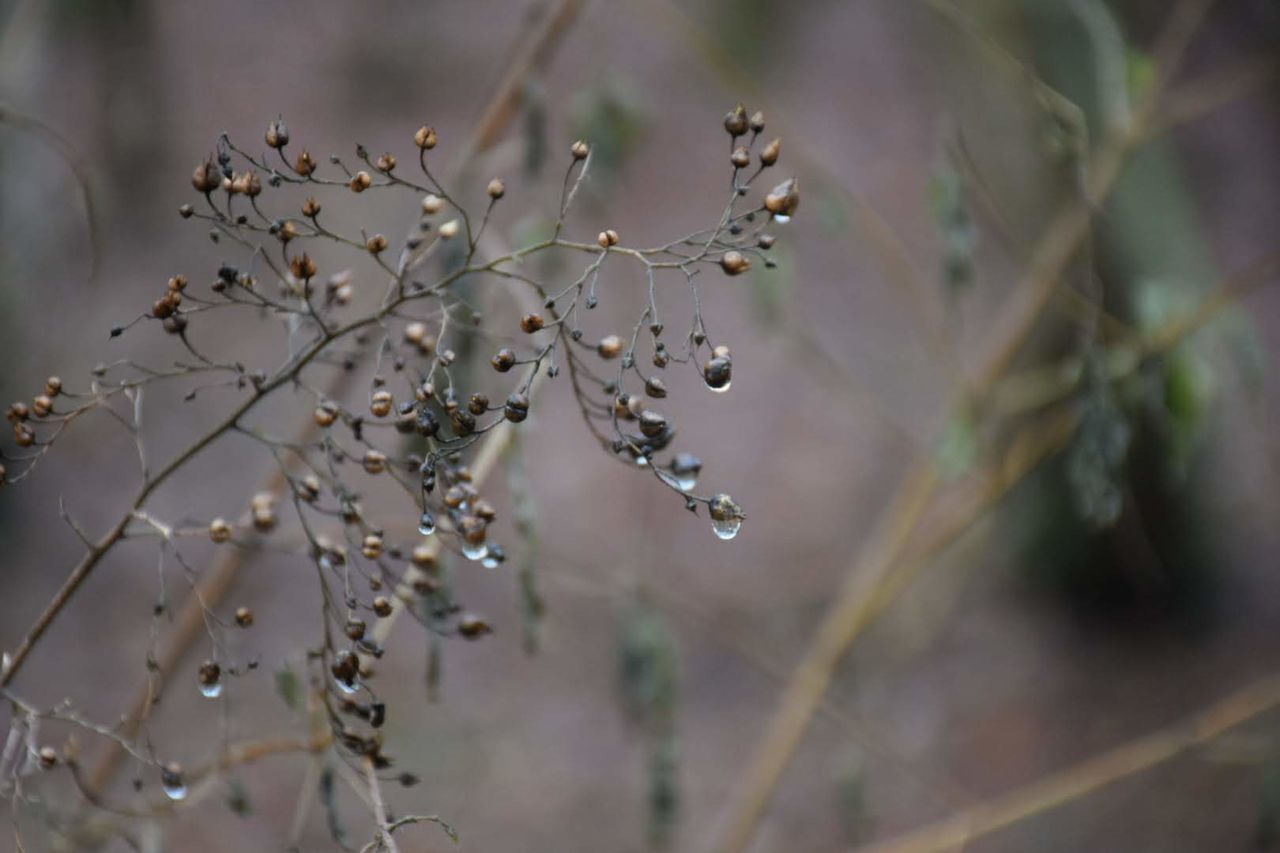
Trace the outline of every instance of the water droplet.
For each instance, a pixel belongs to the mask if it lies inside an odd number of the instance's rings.
[[[482,565],[487,569],[495,569],[505,561],[505,553],[501,546],[495,543],[489,546],[486,553],[482,559]]]
[[[420,533],[425,536],[433,534],[437,528],[436,521],[433,515],[428,512],[424,512],[421,516],[418,529]]]
[[[464,556],[470,560],[481,560],[487,555],[489,550],[487,544],[483,542],[474,544],[464,541],[462,547],[462,552]]]
[[[788,223],[791,219],[790,215],[780,214],[775,214],[774,221],[780,224],[784,224]]]
[[[714,393],[725,393],[729,391],[732,383],[733,382],[729,381],[718,387],[708,384],[708,386]]]
[[[670,476],[675,485],[683,492],[689,492],[695,488],[701,468],[701,462],[697,457],[687,453],[678,453],[670,463]]]
[[[164,792],[171,800],[178,801],[184,799],[187,795],[187,787],[182,784],[171,785],[166,783],[163,787]]]
[[[318,562],[319,567],[323,570],[328,571],[332,570],[334,567],[334,563],[332,557],[327,553],[320,555]]]
[[[648,465],[649,461],[647,457],[642,454],[638,454],[635,458],[635,462],[638,467],[644,467]]]
[[[215,698],[221,695],[223,687],[222,682],[216,682],[211,684],[200,684],[200,691],[203,696],[210,698]]]
[[[482,564],[485,569],[496,569],[500,564],[498,560],[493,557],[491,553],[487,553],[482,559]]]
[[[161,785],[164,792],[171,800],[180,801],[187,796],[188,790],[183,773],[179,765],[175,764],[170,764],[161,769]]]
[[[335,678],[335,682],[341,691],[348,694],[354,694],[360,691],[360,685],[358,679],[345,680],[340,678]]]
[[[742,522],[741,519],[735,518],[720,520],[713,520],[712,524],[713,530],[717,536],[723,540],[729,540],[734,538],[740,530]]]

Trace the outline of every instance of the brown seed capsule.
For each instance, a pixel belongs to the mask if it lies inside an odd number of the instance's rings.
[[[457,219],[452,219],[442,224],[439,228],[437,233],[441,239],[448,240],[457,236],[460,229],[460,225]]]
[[[304,177],[312,176],[316,168],[316,163],[312,155],[308,151],[303,150],[296,159],[294,166],[294,171],[298,174]]]
[[[367,250],[372,254],[377,255],[384,251],[388,245],[388,240],[383,234],[375,234],[367,240],[366,245]]]
[[[620,239],[617,231],[613,229],[607,229],[599,233],[597,240],[598,244],[603,248],[608,248],[617,245]]]
[[[353,685],[359,674],[359,661],[356,655],[345,649],[336,653],[330,668],[332,673],[337,680],[347,685]]]
[[[299,496],[306,502],[311,503],[317,500],[321,491],[321,483],[318,477],[313,473],[304,476],[298,484],[297,488]]]
[[[667,421],[665,417],[658,413],[651,410],[644,410],[639,416],[640,430],[645,437],[651,438],[655,438],[662,434],[667,428]]]
[[[534,313],[530,313],[525,315],[521,318],[520,325],[521,329],[525,332],[531,334],[540,330],[545,327],[545,320],[540,314]]]
[[[780,154],[780,147],[781,143],[780,139],[775,138],[764,147],[760,154],[760,161],[762,166],[767,167],[773,166],[779,158]]]
[[[286,244],[299,236],[299,231],[296,224],[291,220],[285,220],[277,230],[275,236],[281,242]]]
[[[213,661],[205,660],[198,669],[198,679],[200,684],[207,687],[217,685],[221,676],[221,670],[220,665]]]
[[[155,317],[161,319],[169,317],[174,312],[174,307],[171,301],[167,298],[161,298],[153,303],[151,314]]]
[[[371,449],[366,451],[363,457],[362,462],[363,467],[366,472],[372,475],[381,474],[386,468],[386,464],[387,460],[385,455],[379,451]]]
[[[15,443],[20,447],[26,448],[35,444],[35,433],[30,427],[23,423],[19,423],[14,426]]]
[[[527,418],[530,402],[528,397],[524,393],[516,392],[509,396],[504,406],[504,417],[509,421],[516,423],[522,422]]]
[[[56,397],[61,393],[63,385],[61,379],[57,376],[50,376],[46,381],[44,388],[44,393],[50,397]]]
[[[774,188],[765,198],[765,208],[776,217],[790,217],[794,214],[799,202],[798,182],[797,178],[791,178]]]
[[[209,525],[209,534],[212,541],[216,543],[222,543],[230,540],[232,536],[232,526],[224,519],[220,517],[213,519]]]
[[[392,613],[393,607],[389,599],[384,596],[379,596],[374,598],[372,604],[372,608],[375,614],[379,617],[385,618]]]
[[[38,754],[39,763],[42,769],[50,769],[57,765],[58,761],[58,752],[52,747],[47,745],[40,747]]]
[[[749,119],[749,128],[755,133],[759,133],[763,131],[765,127],[765,117],[762,111],[757,111],[752,113]]]
[[[348,638],[354,641],[360,641],[365,635],[367,627],[363,620],[356,618],[352,618],[347,621],[345,628],[345,632]]]
[[[494,369],[501,373],[508,372],[515,364],[517,360],[515,352],[509,348],[502,348],[491,358],[491,363]]]
[[[26,403],[18,400],[10,405],[7,412],[7,419],[14,423],[25,421],[30,415],[30,410]]]
[[[367,189],[372,185],[372,179],[368,172],[361,170],[354,175],[349,182],[349,186],[352,191],[358,193],[362,192]]]
[[[481,497],[474,501],[473,510],[473,514],[487,523],[494,521],[497,517],[497,513],[494,507],[486,500]]]
[[[425,542],[415,546],[411,553],[411,562],[420,569],[427,570],[432,570],[437,566],[436,550],[434,546]]]
[[[488,411],[489,403],[489,398],[483,394],[477,393],[470,396],[468,403],[468,411],[474,415],[481,415]]]
[[[464,614],[458,621],[458,633],[467,640],[477,640],[488,634],[492,633],[492,627],[482,618],[473,614]]]
[[[757,240],[758,247],[764,250],[770,249],[775,244],[776,239],[773,235],[767,234],[761,234]]]
[[[216,165],[210,161],[204,161],[196,166],[192,174],[192,185],[197,191],[208,195],[222,185],[222,177]]]
[[[728,390],[732,377],[732,370],[730,358],[716,356],[708,360],[704,365],[703,369],[704,381],[712,390],[721,391]]]
[[[312,218],[318,215],[322,208],[322,206],[315,197],[308,197],[301,208],[303,215]]]
[[[661,369],[666,367],[669,362],[669,356],[665,350],[656,350],[652,358],[653,365]]]
[[[268,146],[275,149],[281,149],[286,146],[289,141],[289,132],[286,125],[281,118],[270,123],[265,134],[265,141]]]
[[[255,529],[264,532],[271,531],[276,525],[277,519],[273,505],[268,505],[261,507],[256,507],[251,510],[252,519]]]
[[[734,138],[745,134],[749,127],[749,123],[748,116],[744,107],[742,104],[738,104],[735,109],[726,114],[723,122],[725,130]]]
[[[375,166],[380,172],[389,173],[395,169],[397,162],[396,158],[391,153],[384,153],[378,157],[375,162]]]
[[[339,411],[335,404],[326,401],[317,406],[314,412],[314,419],[317,425],[321,427],[329,427],[336,421]]]
[[[718,345],[713,348],[712,353],[713,357],[726,358],[726,359],[731,358],[731,352],[728,346],[721,344],[723,345]]]
[[[421,322],[415,321],[406,325],[403,335],[405,341],[416,345],[421,344],[426,337],[427,333],[427,326]]]
[[[438,212],[443,208],[444,201],[434,194],[428,194],[422,199],[421,206],[423,213],[427,215],[432,215]]]
[[[459,532],[465,542],[472,545],[479,545],[485,542],[487,531],[487,524],[485,520],[476,515],[464,515],[459,522]]]
[[[386,417],[391,413],[394,402],[391,392],[381,390],[376,392],[371,396],[370,405],[370,411],[376,417]]]
[[[731,164],[738,169],[745,168],[750,165],[751,159],[750,153],[745,146],[737,146],[731,153]]]
[[[294,277],[302,280],[306,280],[310,279],[316,275],[318,271],[318,267],[314,260],[310,258],[306,252],[295,256],[290,261],[290,270]]]
[[[253,171],[249,171],[242,177],[242,187],[241,192],[251,198],[255,197],[261,194],[262,190],[261,180],[257,173]]]
[[[712,497],[709,503],[709,514],[714,522],[730,522],[743,519],[744,515],[741,508],[729,495],[721,493]]]
[[[487,193],[491,199],[496,200],[502,198],[505,193],[505,186],[502,180],[495,177],[487,184]]]
[[[162,326],[167,333],[176,335],[183,333],[188,323],[187,318],[179,314],[174,314],[163,321]]]
[[[736,250],[730,250],[723,255],[721,259],[720,264],[723,270],[727,275],[734,276],[741,274],[747,271],[751,268],[751,261],[742,253]]]
[[[168,290],[175,292],[181,292],[188,286],[188,279],[183,275],[179,274],[169,278],[167,284]]]
[[[417,130],[414,136],[414,142],[421,150],[429,150],[435,147],[438,141],[438,138],[435,129],[424,125]]]
[[[590,154],[590,146],[584,140],[576,140],[569,148],[574,160],[583,160]]]
[[[245,628],[252,626],[254,622],[254,615],[252,609],[242,606],[237,608],[234,614],[235,623],[240,627]]]
[[[600,340],[597,346],[597,351],[600,357],[604,359],[612,359],[617,357],[622,353],[624,346],[623,340],[618,335],[608,335]]]
[[[453,431],[457,437],[463,437],[468,436],[474,433],[476,428],[476,423],[475,416],[468,411],[460,410],[455,410],[450,413],[450,420]]]
[[[368,559],[376,559],[382,555],[384,548],[383,538],[379,535],[371,533],[365,536],[362,542],[362,554]]]
[[[42,394],[34,398],[32,404],[32,410],[36,417],[45,418],[52,412],[53,406],[52,398],[46,395]]]
[[[668,392],[666,387],[660,378],[655,376],[647,379],[645,385],[645,390],[648,395],[656,399],[661,399],[666,397]]]

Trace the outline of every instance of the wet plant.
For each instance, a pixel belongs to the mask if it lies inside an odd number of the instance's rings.
[[[393,830],[421,819],[385,815],[378,785],[417,777],[397,771],[381,730],[389,712],[379,694],[376,667],[393,621],[405,613],[431,637],[428,678],[434,687],[443,643],[481,640],[493,630],[489,620],[463,606],[454,577],[471,565],[500,571],[525,545],[500,541],[498,521],[508,510],[486,496],[485,483],[515,433],[534,425],[546,383],[567,383],[588,433],[603,451],[707,519],[718,538],[733,539],[746,514],[728,494],[700,491],[702,463],[677,437],[676,417],[710,401],[678,401],[662,376],[677,369],[693,370],[710,392],[729,392],[734,372],[731,348],[714,335],[702,309],[701,290],[770,263],[775,227],[787,223],[800,203],[796,179],[771,180],[782,144],[764,137],[765,118],[738,105],[724,117],[730,181],[710,226],[652,247],[635,247],[606,221],[584,229],[570,217],[576,195],[590,178],[593,149],[586,139],[566,146],[556,218],[541,237],[512,249],[491,225],[496,211],[519,201],[499,176],[487,181],[479,207],[462,203],[466,189],[441,179],[438,161],[449,145],[427,124],[405,137],[405,151],[376,153],[356,144],[352,156],[317,157],[280,118],[268,123],[261,144],[243,144],[224,134],[190,174],[194,198],[178,210],[228,257],[212,270],[186,270],[157,284],[155,299],[108,333],[115,349],[137,336],[165,335],[179,354],[164,367],[126,357],[99,365],[82,381],[51,376],[35,394],[8,407],[13,440],[0,447],[0,482],[12,489],[34,475],[65,433],[96,413],[115,422],[135,441],[142,484],[107,533],[95,537],[63,512],[84,545],[84,555],[16,648],[4,654],[0,685],[15,712],[0,772],[0,790],[22,804],[27,774],[65,767],[93,809],[76,831],[88,839],[91,825],[128,836],[129,817],[160,815],[263,751],[300,750],[335,758],[374,808],[373,847],[394,847]],[[134,539],[154,542],[162,570],[175,563],[195,590],[203,567],[196,547],[285,551],[309,565],[323,605],[302,671],[278,678],[279,690],[305,724],[306,736],[274,744],[221,744],[209,766],[186,771],[150,743],[84,720],[69,706],[36,708],[17,693],[33,650],[112,549]],[[155,495],[230,435],[252,444],[276,468],[282,489],[262,491],[206,520],[191,521]],[[256,624],[252,609],[206,602],[197,595],[206,636],[206,659],[190,672],[166,672],[148,656],[146,717],[164,689],[187,679],[210,701],[228,701],[238,679],[259,667],[229,636]],[[178,385],[187,401],[216,392],[229,399],[224,415],[158,465],[143,438],[151,388]],[[53,719],[106,739],[128,755],[139,789],[128,803],[104,800],[110,769],[86,772],[74,748],[42,742],[39,722]],[[338,223],[365,217],[372,201],[412,197],[417,213],[402,239]],[[640,313],[623,328],[596,320],[598,306],[635,270],[645,285]],[[236,339],[246,314],[279,357]],[[518,574],[531,618],[542,612],[531,573]],[[512,529],[525,541],[533,536],[532,514],[516,505]],[[394,495],[392,516],[364,509],[374,495]],[[162,591],[154,609],[152,638],[169,607]],[[524,494],[522,468],[511,466],[513,500]],[[681,299],[686,311],[670,318],[658,309]],[[294,437],[281,409],[306,426]]]

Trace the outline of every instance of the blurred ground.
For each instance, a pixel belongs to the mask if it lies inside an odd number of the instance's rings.
[[[733,392],[712,398],[691,381],[673,383],[671,409],[706,465],[705,482],[732,493],[750,513],[742,534],[725,544],[650,481],[593,452],[565,388],[539,401],[523,443],[540,517],[547,616],[539,655],[521,652],[516,585],[510,572],[462,571],[459,595],[498,626],[489,641],[448,646],[442,702],[428,704],[422,682],[425,643],[417,626],[400,625],[381,668],[391,750],[424,784],[388,794],[397,810],[440,813],[461,830],[463,851],[645,849],[646,755],[615,697],[615,639],[635,585],[651,588],[678,641],[681,814],[674,850],[706,844],[781,685],[905,465],[909,444],[936,435],[949,374],[896,282],[886,277],[867,236],[824,205],[823,184],[834,179],[874,208],[905,248],[918,278],[935,282],[939,259],[926,193],[948,100],[936,46],[956,36],[918,3],[592,3],[537,86],[545,99],[550,164],[540,179],[520,178],[520,130],[477,172],[509,175],[509,199],[551,204],[575,112],[605,85],[639,100],[644,134],[615,177],[610,196],[578,211],[579,237],[610,224],[639,246],[684,234],[718,216],[726,173],[720,115],[740,99],[764,111],[811,195],[786,234],[785,298],[867,391],[851,395],[818,360],[758,316],[747,285],[727,278],[707,287],[707,318],[735,349]],[[203,280],[227,253],[173,213],[190,194],[187,174],[222,130],[254,142],[278,113],[319,157],[357,143],[404,153],[421,121],[439,127],[444,152],[474,123],[535,3],[475,2],[136,3],[12,3],[0,48],[0,99],[67,136],[89,168],[101,226],[101,276],[91,287],[77,190],[60,161],[31,137],[0,127],[0,391],[17,399],[54,371],[69,379],[124,351],[162,361],[174,352],[154,333],[106,339],[177,270]],[[1280,664],[1275,407],[1280,399],[1269,355],[1260,392],[1227,386],[1209,429],[1209,526],[1222,536],[1220,618],[1202,635],[1095,630],[1029,590],[999,515],[963,540],[856,646],[828,700],[844,713],[818,717],[786,775],[752,849],[834,850],[917,825],[1176,719]],[[1266,762],[1226,763],[1200,751],[972,845],[975,850],[1194,850],[1252,844]],[[90,530],[111,520],[133,472],[129,445],[101,420],[68,437],[33,481],[0,492],[0,647],[11,648],[73,561],[78,545],[56,518],[59,495]],[[18,685],[37,702],[70,697],[87,712],[106,720],[126,705],[140,678],[155,581],[154,555],[138,544],[121,550],[86,586]],[[1239,101],[1174,136],[1219,269],[1232,270],[1268,248],[1280,223],[1280,126],[1273,93]],[[314,638],[313,579],[303,564],[258,557],[228,603],[252,602],[259,627],[234,639],[238,653],[262,659],[262,670],[232,684],[229,723],[236,737],[283,730],[289,721],[270,679],[280,660]],[[279,849],[288,831],[304,760],[269,760],[242,773],[254,813],[239,819],[214,801],[182,814],[171,829],[170,850]],[[237,511],[261,476],[262,458],[243,446],[197,459],[190,474],[161,497],[198,519]],[[1193,69],[1274,47],[1274,6],[1225,2],[1193,54]],[[217,713],[177,677],[152,734],[162,751],[194,764],[211,753]],[[221,410],[213,393],[189,405],[156,398],[152,450],[158,459]],[[959,313],[927,309],[956,329],[965,355],[983,344],[983,320],[1012,280],[985,280]],[[1247,302],[1266,354],[1280,345],[1280,293],[1264,289]],[[412,201],[361,222],[398,235]],[[407,830],[405,849],[448,849],[436,829]],[[313,813],[302,849],[330,849],[320,813]],[[628,293],[604,294],[601,310],[625,319]],[[350,830],[362,831],[364,817],[355,801],[343,803]],[[1248,729],[1271,737],[1278,721],[1269,716]]]

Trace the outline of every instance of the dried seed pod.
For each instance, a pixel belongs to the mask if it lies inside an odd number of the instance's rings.
[[[282,149],[288,144],[290,137],[288,129],[283,119],[278,119],[269,123],[265,136],[266,145],[274,149]]]
[[[222,184],[222,177],[217,166],[212,161],[204,161],[196,166],[192,174],[192,185],[197,191],[207,195],[219,188]]]
[[[570,147],[571,154],[574,160],[581,160],[586,159],[590,152],[590,147],[584,140],[576,140]]]
[[[797,178],[792,178],[775,187],[765,198],[765,207],[776,218],[785,220],[790,218],[798,207],[799,199],[798,182]]]
[[[507,420],[515,423],[519,423],[527,419],[530,402],[528,397],[524,393],[516,392],[509,396],[504,406],[504,415]]]
[[[458,620],[458,633],[467,640],[477,640],[488,634],[492,633],[492,627],[482,618],[473,614],[465,614]]]
[[[477,416],[483,414],[488,410],[490,399],[484,394],[477,393],[470,396],[468,403],[468,411],[472,414]]]
[[[599,233],[597,240],[598,244],[603,248],[607,248],[618,245],[620,238],[618,232],[613,229],[607,229]]]
[[[235,621],[238,626],[244,628],[252,626],[254,622],[254,615],[252,610],[246,606],[242,606],[237,608],[234,614]]]
[[[220,517],[213,519],[209,525],[209,534],[212,541],[216,543],[222,543],[230,540],[232,536],[232,526],[224,519]]]
[[[736,250],[731,250],[724,253],[720,260],[720,264],[723,270],[727,275],[734,276],[739,275],[747,271],[751,268],[751,261],[742,253]]]
[[[417,345],[421,344],[426,337],[428,329],[425,323],[415,321],[406,325],[403,333],[404,341]]]
[[[297,157],[293,168],[296,173],[304,177],[308,177],[312,175],[316,168],[316,162],[311,154],[304,149]]]
[[[346,636],[353,641],[358,641],[364,638],[367,628],[366,624],[363,620],[356,618],[351,618],[346,622],[345,629]]]
[[[765,117],[762,111],[756,111],[749,117],[749,126],[751,131],[758,134],[764,130],[765,126]]]
[[[732,367],[731,360],[726,357],[714,356],[705,363],[703,369],[704,380],[707,386],[716,392],[723,392],[729,389],[732,378]]]
[[[772,235],[768,234],[760,234],[757,240],[757,246],[764,250],[770,249],[775,243],[776,238]]]
[[[358,193],[362,192],[367,189],[372,185],[372,179],[368,172],[362,170],[355,173],[355,175],[350,179],[349,186],[352,191]]]
[[[370,410],[373,415],[380,418],[388,416],[391,412],[393,407],[393,398],[391,393],[385,390],[381,390],[374,393],[370,399]]]
[[[458,235],[460,229],[460,225],[458,219],[453,219],[444,223],[439,227],[438,232],[440,238],[446,240],[452,239]]]
[[[622,353],[624,346],[623,339],[616,335],[608,335],[601,339],[597,346],[597,352],[602,359],[612,359],[617,357]]]
[[[397,162],[396,158],[391,153],[384,153],[378,157],[375,163],[375,168],[384,173],[390,173],[395,169]]]
[[[41,769],[50,769],[57,765],[58,761],[58,753],[53,747],[46,745],[38,749],[38,758]]]
[[[414,136],[414,143],[422,150],[429,150],[435,147],[438,141],[437,133],[434,128],[424,125],[417,130]]]
[[[737,169],[745,168],[750,165],[751,159],[750,151],[744,146],[737,146],[731,153],[731,164]]]
[[[384,618],[388,616],[392,613],[393,609],[392,605],[389,599],[384,596],[379,596],[374,598],[372,604],[372,608],[375,614],[379,617]]]
[[[646,379],[645,386],[645,393],[656,399],[661,399],[666,397],[668,392],[666,387],[660,378],[654,376]]]
[[[387,238],[381,234],[375,234],[369,238],[366,243],[366,249],[372,254],[376,255],[386,250],[388,243]]]
[[[37,396],[33,399],[32,406],[32,411],[36,417],[42,418],[47,416],[52,413],[53,407],[53,401],[51,397],[42,394]]]
[[[494,177],[488,184],[486,190],[489,197],[495,201],[503,197],[505,193],[505,185],[501,179]]]
[[[305,281],[314,277],[318,271],[318,266],[312,258],[305,252],[299,255],[295,255],[290,261],[290,271],[295,278]]]
[[[14,428],[15,442],[18,446],[24,448],[31,447],[35,442],[35,434],[33,430],[25,424],[16,424]]]
[[[329,427],[335,422],[339,414],[339,410],[337,406],[331,402],[325,401],[320,404],[314,411],[314,419],[317,425],[321,427]]]
[[[429,194],[423,197],[421,204],[421,208],[424,214],[428,215],[432,215],[438,212],[443,208],[444,201],[434,194]]]
[[[723,121],[724,129],[734,138],[744,135],[749,128],[749,119],[743,104],[738,104],[735,108],[726,114]]]
[[[769,167],[774,165],[779,160],[781,141],[782,140],[775,138],[762,149],[760,155],[760,162],[763,167]]]
[[[531,334],[540,330],[545,327],[545,320],[540,314],[534,313],[529,313],[522,316],[520,323],[521,331]]]
[[[373,476],[381,473],[386,469],[387,459],[384,453],[377,450],[371,449],[365,452],[362,461],[362,465],[365,471]]]
[[[491,364],[496,371],[502,373],[508,372],[516,363],[517,359],[515,352],[509,348],[502,348],[491,358]]]
[[[367,559],[373,560],[378,558],[382,555],[384,548],[384,543],[381,536],[374,533],[370,533],[363,538],[362,545],[362,554]]]
[[[643,410],[638,417],[641,433],[646,437],[651,438],[655,438],[661,435],[667,428],[667,419],[659,413],[651,410]]]
[[[30,410],[26,403],[21,401],[18,401],[11,404],[8,409],[6,417],[10,422],[17,423],[27,420],[30,415]]]

